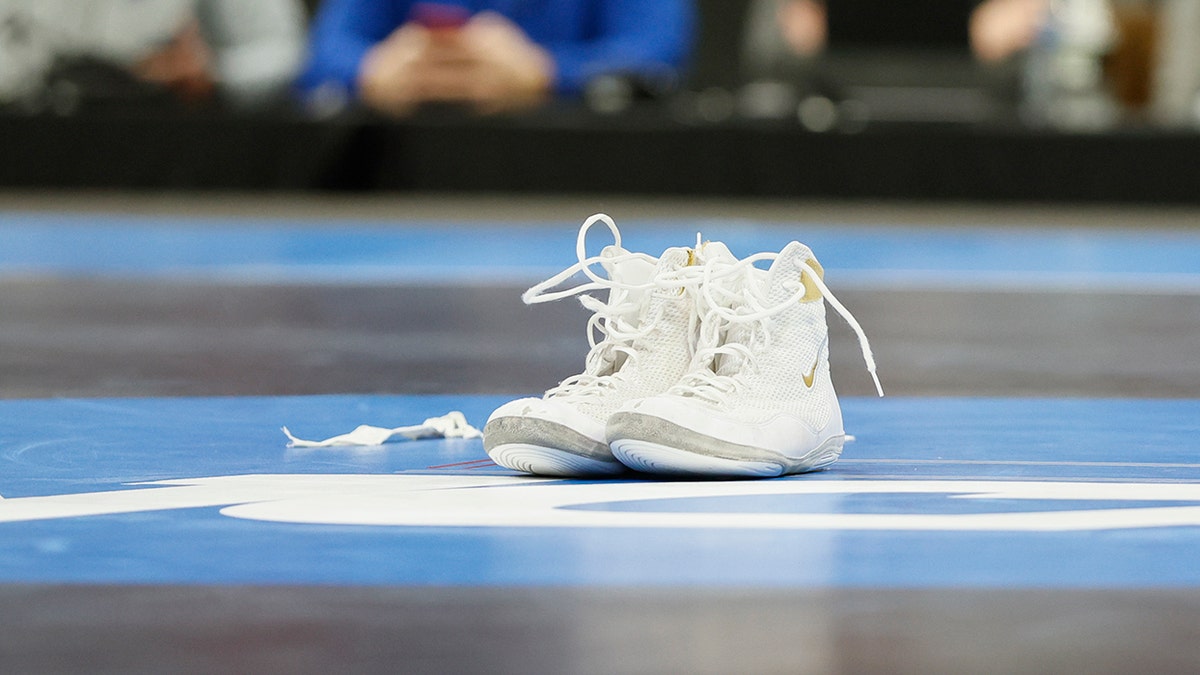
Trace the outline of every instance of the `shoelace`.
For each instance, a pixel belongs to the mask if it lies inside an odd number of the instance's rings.
[[[798,289],[784,301],[772,306],[760,302],[756,295],[744,287],[754,284],[750,276],[761,271],[753,267],[756,262],[778,259],[779,253],[763,253],[745,258],[722,271],[722,276],[731,276],[741,271],[734,284],[718,284],[709,269],[705,269],[700,295],[704,303],[704,327],[711,343],[722,328],[721,323],[743,325],[763,321],[791,307],[805,296],[807,290],[801,282]],[[860,324],[829,289],[811,261],[796,259],[797,267],[808,275],[823,297],[847,323],[857,336],[864,361],[881,398],[884,394],[868,339]],[[731,392],[736,385],[732,379],[708,370],[696,370],[686,381],[671,390],[682,395],[697,395],[718,402]],[[696,354],[698,362],[711,364],[720,354],[732,354],[752,362],[753,351],[740,343],[729,343],[700,349]],[[730,300],[737,300],[740,304],[736,311],[723,306]],[[719,294],[725,302],[718,300]],[[769,330],[765,336],[769,341]]]
[[[533,304],[554,301],[589,291],[618,288],[633,290],[653,287],[653,284],[635,285],[618,284],[611,279],[599,275],[592,267],[605,261],[617,264],[625,260],[638,259],[651,264],[656,262],[655,258],[644,253],[628,252],[621,249],[622,240],[620,232],[612,218],[604,214],[595,214],[587,219],[579,229],[576,244],[577,262],[558,273],[526,290],[522,295],[522,300],[527,304]],[[606,257],[602,255],[588,256],[586,248],[586,238],[589,231],[597,223],[606,224],[614,239],[613,247],[623,250],[620,254]],[[591,280],[589,283],[557,291],[549,291],[581,272]]]
[[[637,360],[637,354],[631,347],[635,340],[648,334],[655,326],[658,317],[650,317],[635,327],[630,320],[638,315],[641,305],[629,299],[632,292],[663,288],[699,287],[703,280],[703,268],[685,267],[668,274],[657,274],[648,282],[640,284],[624,283],[601,275],[591,268],[603,262],[619,266],[623,261],[640,260],[649,264],[657,264],[657,259],[646,254],[623,251],[621,247],[621,235],[614,221],[606,214],[596,214],[586,220],[579,230],[576,244],[577,262],[526,291],[521,298],[527,304],[549,302],[577,295],[582,305],[593,313],[587,324],[589,346],[584,372],[570,377],[545,393],[547,397],[595,396],[612,386],[621,373],[596,375],[623,355],[628,360]],[[586,235],[598,223],[606,224],[614,239],[613,247],[622,252],[616,254],[588,256],[586,248]],[[555,291],[550,290],[582,272],[590,281],[572,287]],[[607,302],[583,293],[595,290],[609,290]]]

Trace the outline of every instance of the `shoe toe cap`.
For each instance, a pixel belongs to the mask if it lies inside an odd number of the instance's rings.
[[[544,402],[541,398],[528,397],[507,402],[495,409],[488,418],[488,422],[504,417],[519,417],[531,415],[535,415],[543,406]]]
[[[508,402],[498,408],[489,416],[488,425],[496,427],[502,419],[507,428],[524,426],[529,428],[542,429],[555,426],[565,427],[596,442],[605,442],[605,420],[596,419],[567,403],[550,398],[524,398]],[[519,421],[524,420],[528,422],[523,424]]]

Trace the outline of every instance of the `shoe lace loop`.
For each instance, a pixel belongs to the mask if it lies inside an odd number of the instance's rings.
[[[621,284],[601,275],[591,268],[605,261],[615,265],[627,260],[636,259],[652,263],[656,260],[647,254],[625,251],[621,247],[622,240],[619,230],[612,218],[604,214],[597,214],[588,218],[578,230],[576,245],[577,262],[558,273],[526,290],[521,297],[526,304],[534,304],[554,301],[594,290],[616,289],[633,290],[644,288],[649,288],[652,284],[633,285]],[[588,256],[586,248],[586,238],[590,229],[598,222],[605,224],[614,237],[613,247],[621,252],[610,256],[600,255]],[[555,291],[551,290],[580,273],[584,274],[590,281],[576,286]]]

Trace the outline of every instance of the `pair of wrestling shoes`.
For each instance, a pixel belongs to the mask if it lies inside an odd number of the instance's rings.
[[[528,305],[576,295],[593,314],[588,323],[590,349],[583,372],[563,381],[540,398],[524,398],[505,403],[491,414],[483,431],[485,449],[497,465],[535,475],[583,477],[614,475],[629,469],[662,476],[767,477],[818,470],[838,460],[846,438],[839,405],[830,377],[824,301],[840,313],[858,335],[863,355],[880,396],[882,392],[867,339],[858,323],[825,286],[822,268],[807,246],[794,241],[778,253],[761,253],[738,261],[721,242],[698,243],[694,248],[668,248],[659,258],[622,249],[620,232],[610,217],[599,213],[582,224],[577,239],[577,263],[530,289],[521,297]],[[586,255],[585,235],[597,223],[606,224],[616,241],[592,258]],[[552,290],[580,272],[589,280],[571,289]],[[607,302],[581,293],[607,289]],[[754,266],[759,261],[770,261],[769,270]]]

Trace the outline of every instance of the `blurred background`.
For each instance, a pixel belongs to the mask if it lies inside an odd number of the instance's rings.
[[[877,0],[592,0],[577,2],[521,0],[426,3],[380,0],[0,0],[0,187],[18,191],[72,189],[358,193],[613,194],[736,197],[1196,204],[1200,194],[1200,5],[1191,0],[929,0],[915,4]]]

